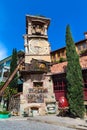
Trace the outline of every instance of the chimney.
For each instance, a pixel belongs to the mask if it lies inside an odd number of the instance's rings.
[[[85,39],[87,39],[87,32],[84,32]]]

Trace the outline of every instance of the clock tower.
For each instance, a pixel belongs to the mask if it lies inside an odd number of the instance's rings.
[[[25,52],[25,62],[30,63],[30,61],[33,59],[31,58],[46,60],[44,61],[49,61],[49,62],[51,61],[50,56],[50,45],[48,41],[48,37],[47,32],[49,26],[50,20],[50,19],[40,16],[33,16],[27,15],[26,18],[26,35],[25,33],[24,38],[25,44],[24,42]]]
[[[28,114],[29,115],[33,114],[33,116],[36,115],[44,115],[47,113],[55,113],[56,111],[56,104],[55,95],[53,91],[53,84],[50,69],[50,65],[51,60],[50,55],[50,45],[48,41],[48,37],[47,32],[50,21],[50,19],[44,17],[38,16],[33,16],[27,15],[26,18],[26,34],[24,35],[25,59],[25,69],[21,72],[23,76],[24,81],[23,86],[23,94],[21,95],[20,106],[20,112],[22,115],[25,110]]]

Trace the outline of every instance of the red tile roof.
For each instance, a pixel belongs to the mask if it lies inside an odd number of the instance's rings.
[[[52,65],[51,70],[51,71],[53,74],[60,73],[64,73],[66,71],[67,63],[68,62],[63,62],[61,63],[60,63]],[[83,69],[87,69],[87,56],[82,56],[84,57],[80,57],[80,64],[82,68]]]

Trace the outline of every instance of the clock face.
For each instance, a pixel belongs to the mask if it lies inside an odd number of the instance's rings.
[[[40,54],[41,55],[46,54],[50,54],[50,49],[49,44],[46,40],[40,39],[33,39],[29,41],[29,53],[32,54]]]

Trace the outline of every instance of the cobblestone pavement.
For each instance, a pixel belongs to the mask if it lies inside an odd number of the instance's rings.
[[[16,117],[12,117],[8,119],[0,119],[0,130],[76,130],[74,129],[65,127],[52,124],[45,123],[41,122],[39,122],[32,120],[34,121],[28,120],[27,119],[27,118]]]
[[[14,116],[10,118],[6,119],[0,119],[0,130],[78,130],[76,129],[81,130],[87,130],[87,124],[86,119],[84,120],[78,119],[74,119],[66,117],[58,117],[54,115],[49,115],[51,116],[47,115],[49,116],[39,116],[31,117],[25,118],[27,117],[21,117],[17,116],[17,117]]]
[[[28,120],[33,120],[34,121],[41,122],[49,124],[53,124],[59,126],[64,126],[68,128],[71,128],[81,130],[87,130],[87,117],[83,119],[78,118],[74,119],[76,118],[63,117],[59,117],[55,115],[50,115],[48,116],[37,116],[32,118],[30,117],[29,116]]]

